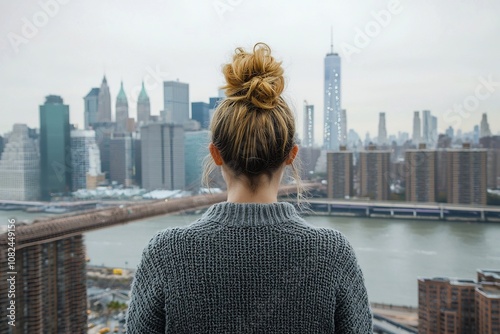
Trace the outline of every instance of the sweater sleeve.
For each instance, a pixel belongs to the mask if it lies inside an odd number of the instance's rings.
[[[128,334],[149,333],[147,334],[165,333],[165,293],[164,278],[161,272],[160,242],[161,232],[152,238],[143,251],[141,260],[136,271],[131,290],[131,297],[126,318],[126,329]]]
[[[336,299],[335,318],[335,332],[340,333],[373,334],[373,327],[372,314],[362,272],[359,266],[353,248],[344,236],[345,243],[339,253],[338,261],[344,265],[340,268],[339,273]]]

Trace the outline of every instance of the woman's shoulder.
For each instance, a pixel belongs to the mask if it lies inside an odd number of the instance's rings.
[[[305,219],[300,219],[293,231],[303,239],[308,242],[317,245],[320,249],[329,254],[334,255],[334,257],[341,256],[354,256],[354,250],[347,236],[337,229],[324,227],[317,227],[310,224]]]
[[[151,237],[148,243],[150,247],[157,247],[161,248],[170,247],[177,244],[190,239],[206,232],[213,230],[217,226],[204,222],[201,218],[194,221],[186,226],[171,228],[167,228],[159,231]]]
[[[167,228],[159,231],[154,234],[149,241],[149,245],[156,246],[164,246],[167,244],[178,241],[179,238],[181,238],[187,234],[190,234],[191,229],[191,225],[184,227]]]
[[[343,243],[348,243],[347,237],[343,233],[338,230],[334,228],[324,227],[320,227],[313,225],[306,220],[308,219],[297,215],[297,218],[293,220],[292,225],[292,229],[305,236],[316,238],[320,240],[336,242]]]

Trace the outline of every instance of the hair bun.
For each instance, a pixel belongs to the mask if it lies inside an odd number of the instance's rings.
[[[280,100],[280,96],[284,89],[284,83],[283,70],[281,66],[281,62],[276,61],[271,55],[271,51],[268,45],[264,43],[257,43],[253,49],[253,53],[250,53],[241,48],[237,48],[233,57],[232,63],[224,65],[223,71],[226,81],[226,85],[222,87],[225,91],[227,98],[231,100],[247,100],[257,107],[263,109],[271,109],[277,106]]]

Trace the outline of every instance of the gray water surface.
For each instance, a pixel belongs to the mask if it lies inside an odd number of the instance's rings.
[[[369,295],[372,302],[414,306],[418,305],[417,286],[417,277],[434,277],[439,276],[475,279],[477,268],[500,269],[500,224],[480,223],[423,221],[345,217],[309,216],[304,218],[312,225],[337,229],[345,234],[355,249],[360,265],[364,273]],[[90,232],[85,235],[88,256],[91,264],[115,267],[126,267],[135,268],[140,260],[142,250],[152,236],[158,231],[162,229],[188,225],[199,216],[193,215],[174,215],[151,218],[107,229]]]

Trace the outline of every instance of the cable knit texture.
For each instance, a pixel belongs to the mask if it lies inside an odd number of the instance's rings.
[[[164,230],[155,235],[144,250],[132,285],[131,298],[127,316],[127,333],[316,333],[372,333],[372,317],[362,274],[351,246],[345,237],[336,230],[311,227],[298,215],[293,205],[285,202],[266,204],[244,204],[223,202],[212,206],[196,221],[187,227]]]

